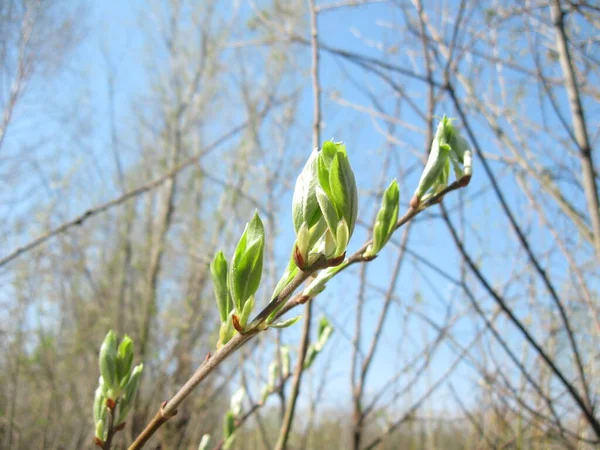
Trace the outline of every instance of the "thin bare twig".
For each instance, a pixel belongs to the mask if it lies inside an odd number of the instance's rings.
[[[568,95],[575,136],[579,147],[584,189],[589,214],[591,219],[596,256],[600,261],[600,203],[598,195],[598,188],[594,174],[594,165],[591,153],[592,151],[578,86],[568,45],[568,40],[565,29],[564,14],[561,7],[560,0],[552,0],[550,7],[556,38],[556,45],[562,70],[565,77],[565,86]]]
[[[174,167],[169,171],[149,182],[135,188],[109,201],[89,209],[80,215],[39,236],[31,241],[15,249],[10,253],[0,259],[0,268],[23,254],[43,244],[52,238],[57,236],[77,226],[81,226],[85,222],[91,218],[159,186],[166,182],[179,172],[196,163],[198,159],[206,155],[236,136],[248,126],[250,121],[245,120],[220,137],[204,148],[201,152],[186,159]],[[260,115],[265,115],[270,109],[283,103],[285,100],[274,103],[269,102],[263,110]]]

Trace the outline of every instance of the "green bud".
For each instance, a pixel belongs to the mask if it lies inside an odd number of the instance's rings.
[[[276,381],[279,374],[279,371],[278,364],[274,361],[269,364],[269,367],[268,388],[271,392],[275,387]]]
[[[356,221],[358,205],[358,198],[354,174],[350,166],[344,144],[327,141],[319,152],[313,152],[296,182],[292,209],[295,229],[297,235],[296,248],[297,252],[293,254],[295,263],[303,269],[311,266],[321,253],[328,258],[338,257],[343,254],[353,231]]]
[[[208,449],[208,445],[210,441],[210,434],[204,434],[200,442],[197,450],[206,450]]]
[[[327,318],[323,316],[320,320],[318,330],[318,339],[315,345],[315,349],[320,352],[326,344],[334,330]]]
[[[322,317],[319,322],[318,333],[318,338],[316,343],[312,344],[307,351],[307,353],[304,364],[304,368],[306,369],[310,368],[317,356],[322,350],[326,344],[334,330],[329,322],[326,317]]]
[[[373,238],[372,243],[366,252],[366,256],[374,256],[381,250],[393,234],[398,216],[399,210],[399,189],[396,180],[393,180],[384,193],[382,200],[381,207],[377,215],[373,231]]]
[[[235,442],[236,434],[234,433],[226,439],[223,445],[223,450],[227,450],[232,447],[234,440]]]
[[[241,328],[245,327],[248,320],[254,308],[255,302],[255,297],[252,295],[244,305],[243,308],[242,312],[239,319],[240,321],[240,325],[243,327]]]
[[[232,411],[228,411],[225,415],[224,422],[224,435],[225,439],[226,439],[233,435],[235,431],[235,417]]]
[[[121,389],[125,387],[129,379],[133,360],[133,340],[126,334],[118,347],[116,364],[117,368],[117,377],[119,381],[119,385]]]
[[[117,425],[124,423],[128,414],[132,407],[138,390],[141,376],[143,369],[143,363],[139,363],[133,370],[124,390],[119,406],[119,412]]]
[[[243,309],[244,303],[256,292],[259,286],[262,274],[264,243],[264,228],[261,220],[257,213],[247,225],[233,255],[229,275],[229,281],[231,293],[236,309],[240,314]]]
[[[228,271],[227,270],[227,262],[223,252],[219,251],[215,256],[210,266],[211,274],[213,283],[214,293],[217,303],[220,318],[222,323],[226,321],[228,315],[232,309],[232,300],[228,289],[227,282]]]
[[[261,401],[260,399],[261,404],[264,404],[266,401],[271,392],[271,391],[267,385],[265,385],[262,390],[261,393]]]
[[[231,399],[230,405],[230,409],[234,416],[236,417],[240,414],[242,406],[242,403],[245,396],[245,389],[242,387],[237,390],[234,394]]]
[[[235,332],[235,329],[233,325],[232,319],[233,311],[227,316],[227,320],[221,324],[219,331],[219,341],[217,347],[219,348],[226,344],[233,336]]]
[[[282,374],[283,378],[287,378],[289,376],[290,372],[290,368],[291,364],[290,359],[290,352],[288,347],[286,346],[281,346],[280,351],[281,366]]]
[[[457,180],[461,180],[466,175],[462,169],[467,170],[465,160],[465,154],[469,151],[469,172],[470,170],[470,155],[468,142],[458,132],[454,127],[448,117],[444,116],[440,122],[433,140],[428,160],[412,200],[411,201],[411,207],[418,208],[420,202],[440,192],[448,185],[449,181],[450,163],[453,166],[455,175]]]
[[[299,315],[289,319],[276,323],[271,324],[270,326],[276,328],[281,329],[289,327],[293,325],[297,322],[299,321],[302,316],[303,315]]]
[[[99,366],[101,375],[107,390],[107,397],[112,398],[114,401],[120,390],[117,375],[117,341],[115,333],[111,330],[107,334],[100,349],[99,358]]]

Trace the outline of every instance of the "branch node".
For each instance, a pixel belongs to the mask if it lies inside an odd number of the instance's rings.
[[[162,418],[166,420],[165,421],[173,417],[177,414],[177,410],[172,413],[173,414],[168,415],[164,413],[164,409],[167,404],[167,401],[163,401],[161,404],[161,406],[159,411]]]

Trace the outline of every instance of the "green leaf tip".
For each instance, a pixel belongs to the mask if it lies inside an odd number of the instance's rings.
[[[241,314],[245,303],[250,297],[256,293],[260,284],[262,274],[264,247],[264,226],[258,214],[257,212],[246,226],[237,246],[231,261],[231,266],[229,272],[229,286],[232,299],[237,311]]]

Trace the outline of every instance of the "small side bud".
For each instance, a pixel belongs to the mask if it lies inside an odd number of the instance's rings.
[[[246,302],[244,305],[242,312],[239,319],[240,319],[240,324],[242,329],[244,329],[251,314],[254,308],[255,304],[255,298],[253,294]]]
[[[218,349],[229,342],[235,333],[235,329],[233,325],[233,311],[228,316],[226,322],[222,323],[219,330],[219,341],[217,347]]]
[[[263,404],[265,403],[267,399],[271,392],[271,391],[267,385],[265,385],[262,390],[261,393],[261,398],[260,403]]]
[[[279,374],[279,369],[277,363],[274,361],[269,364],[268,388],[270,391],[274,390],[277,378]]]
[[[309,229],[307,224],[303,223],[299,229],[297,235],[296,246],[300,261],[304,261],[304,262],[308,261],[309,246],[310,240]]]
[[[235,417],[239,416],[242,407],[242,403],[246,393],[244,388],[242,387],[237,390],[234,394],[231,399],[230,405],[230,409],[233,414]]]
[[[288,347],[286,346],[281,346],[280,352],[281,364],[282,376],[283,378],[287,378],[289,376],[290,372],[290,368],[291,364],[290,359],[290,352]]]
[[[210,441],[210,434],[204,434],[202,437],[197,450],[206,450],[208,449],[208,445]]]
[[[271,327],[280,329],[287,328],[293,325],[297,322],[299,321],[302,316],[303,315],[299,315],[294,317],[293,317],[277,323],[274,323],[270,325]]]
[[[336,234],[336,247],[335,251],[334,256],[337,257],[344,253],[348,244],[350,235],[349,229],[345,219],[342,219],[338,224]]]
[[[328,341],[330,337],[334,330],[329,322],[326,317],[322,317],[319,322],[318,333],[318,337],[317,342],[311,345],[308,350],[307,355],[305,359],[304,368],[306,369],[310,368],[317,356],[322,350]]]

